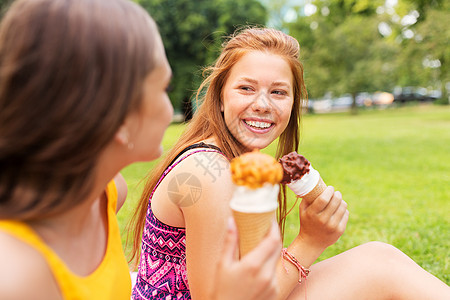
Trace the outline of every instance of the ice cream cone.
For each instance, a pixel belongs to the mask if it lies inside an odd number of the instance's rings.
[[[237,186],[230,202],[230,207],[232,211],[238,231],[239,237],[240,253],[240,257],[242,257],[254,248],[263,238],[267,233],[270,228],[272,221],[276,219],[276,210],[278,206],[277,198],[280,186],[276,185],[267,184],[262,187],[254,190],[243,186]]]
[[[260,153],[257,149],[235,158],[231,161],[230,168],[232,177],[235,187],[232,198],[230,201],[230,206],[237,226],[239,237],[240,257],[244,256],[250,251],[258,245],[270,229],[272,223],[276,218],[276,212],[278,205],[279,184],[283,175],[282,165],[275,159],[267,154]]]
[[[276,217],[276,210],[271,211],[267,212],[255,213],[242,212],[234,210],[232,210],[235,222],[237,226],[239,237],[239,249],[241,258],[257,246],[268,232],[273,221]]]
[[[308,174],[303,175],[301,179],[288,183],[288,186],[297,196],[310,203],[325,190],[326,186],[327,187],[320,175],[321,174],[310,165]]]
[[[315,199],[326,189],[327,185],[326,185],[321,177],[319,177],[319,179],[315,187],[308,193],[301,197],[303,200],[304,201],[311,203]]]

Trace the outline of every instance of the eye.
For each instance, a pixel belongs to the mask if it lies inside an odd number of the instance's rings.
[[[272,91],[273,94],[280,95],[284,95],[282,96],[287,95],[287,92],[283,90],[276,90]]]
[[[239,89],[245,91],[253,91],[253,88],[249,86],[240,86]]]

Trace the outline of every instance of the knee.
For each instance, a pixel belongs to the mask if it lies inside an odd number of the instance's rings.
[[[371,260],[375,260],[377,264],[390,266],[398,262],[407,257],[404,253],[392,245],[382,242],[375,241],[373,242],[369,242],[360,246],[364,249],[364,251]]]

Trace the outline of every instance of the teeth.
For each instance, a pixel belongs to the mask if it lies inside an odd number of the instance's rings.
[[[255,121],[245,121],[245,123],[253,127],[255,127],[263,129],[267,128],[271,126],[271,123]]]

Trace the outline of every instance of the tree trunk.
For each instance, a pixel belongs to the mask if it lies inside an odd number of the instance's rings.
[[[351,93],[352,97],[351,114],[354,115],[355,115],[359,112],[358,111],[356,100],[356,97],[357,93],[355,92],[353,92]]]

